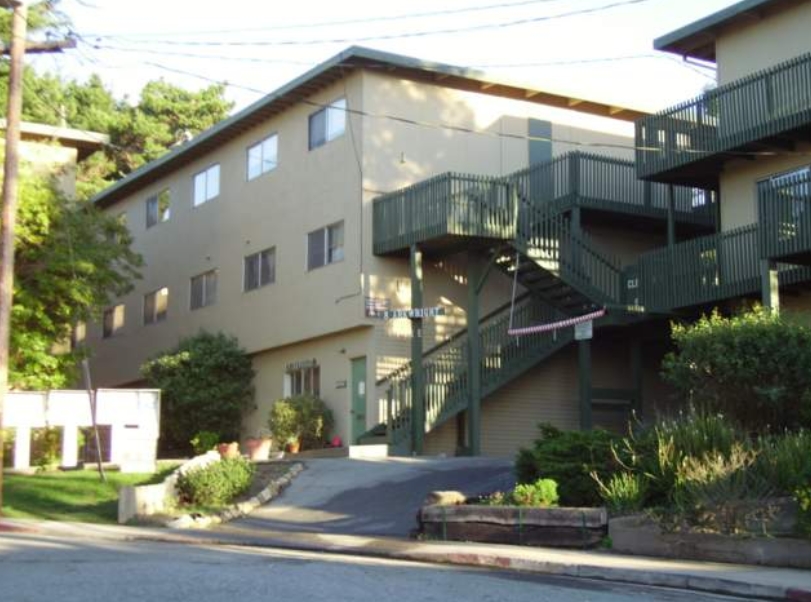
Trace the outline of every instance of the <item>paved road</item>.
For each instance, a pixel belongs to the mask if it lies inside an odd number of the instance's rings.
[[[107,542],[12,535],[3,535],[0,539],[0,597],[10,602],[123,602],[153,600],[164,602],[227,602],[239,600],[351,600],[355,602],[376,602],[387,599],[408,602],[449,600],[531,602],[622,602],[630,598],[659,602],[719,602],[733,599],[687,592],[460,568],[346,556],[233,547],[213,547],[142,542]]]
[[[491,458],[389,458],[373,460],[347,459],[307,460],[307,467],[280,498],[256,510],[248,517],[235,521],[236,526],[282,530],[370,535],[407,536],[416,526],[416,514],[427,494],[435,490],[457,490],[473,495],[511,488],[514,484],[511,461]]]

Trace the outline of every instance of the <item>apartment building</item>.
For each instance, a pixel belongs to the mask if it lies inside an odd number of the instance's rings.
[[[320,394],[335,414],[337,435],[350,443],[388,418],[385,378],[405,365],[412,354],[412,319],[382,319],[380,310],[412,309],[412,265],[407,252],[377,253],[374,248],[378,228],[373,199],[422,181],[449,181],[446,172],[478,174],[458,200],[489,182],[528,166],[546,163],[575,149],[601,150],[631,169],[633,122],[642,112],[496,80],[473,71],[355,47],[349,49],[110,187],[94,199],[99,207],[126,220],[146,264],[133,292],[106,310],[102,324],[89,326],[87,340],[93,350],[93,379],[100,386],[138,386],[142,362],[202,329],[233,334],[251,355],[257,373],[255,406],[245,413],[243,431],[246,437],[265,427],[271,403],[284,396],[304,392]],[[469,264],[485,266],[489,260],[486,252],[501,236],[483,216],[466,215],[469,224],[481,220],[482,233],[425,251],[419,271],[423,307],[441,307],[444,315],[424,319],[417,339],[420,351],[428,351],[463,330],[467,325]],[[510,301],[512,284],[508,274],[494,273],[482,284],[477,311],[481,317]],[[517,440],[510,435],[494,452],[514,450]]]

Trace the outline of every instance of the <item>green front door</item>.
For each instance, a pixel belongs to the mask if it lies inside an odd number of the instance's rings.
[[[352,378],[351,429],[351,444],[357,443],[357,439],[367,430],[366,425],[366,357],[361,357],[352,359]]]

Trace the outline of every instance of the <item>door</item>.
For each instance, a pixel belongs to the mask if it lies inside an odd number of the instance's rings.
[[[367,430],[366,425],[366,357],[351,359],[352,390],[351,411],[351,444],[357,443],[357,439]]]

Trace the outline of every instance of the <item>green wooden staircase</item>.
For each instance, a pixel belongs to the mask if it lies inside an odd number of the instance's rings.
[[[511,304],[506,304],[482,319],[480,323],[480,338],[482,350],[482,360],[479,366],[483,397],[487,396],[572,342],[572,332],[542,333],[517,338],[507,334],[510,324]],[[468,335],[465,331],[425,353],[422,360],[425,380],[425,433],[430,432],[467,408],[469,395]],[[413,434],[412,411],[413,398],[411,366],[409,362],[378,385],[386,388],[388,442],[394,450],[405,453],[409,452]],[[522,327],[562,319],[564,314],[530,294],[526,294],[516,300],[512,318],[513,327]]]

